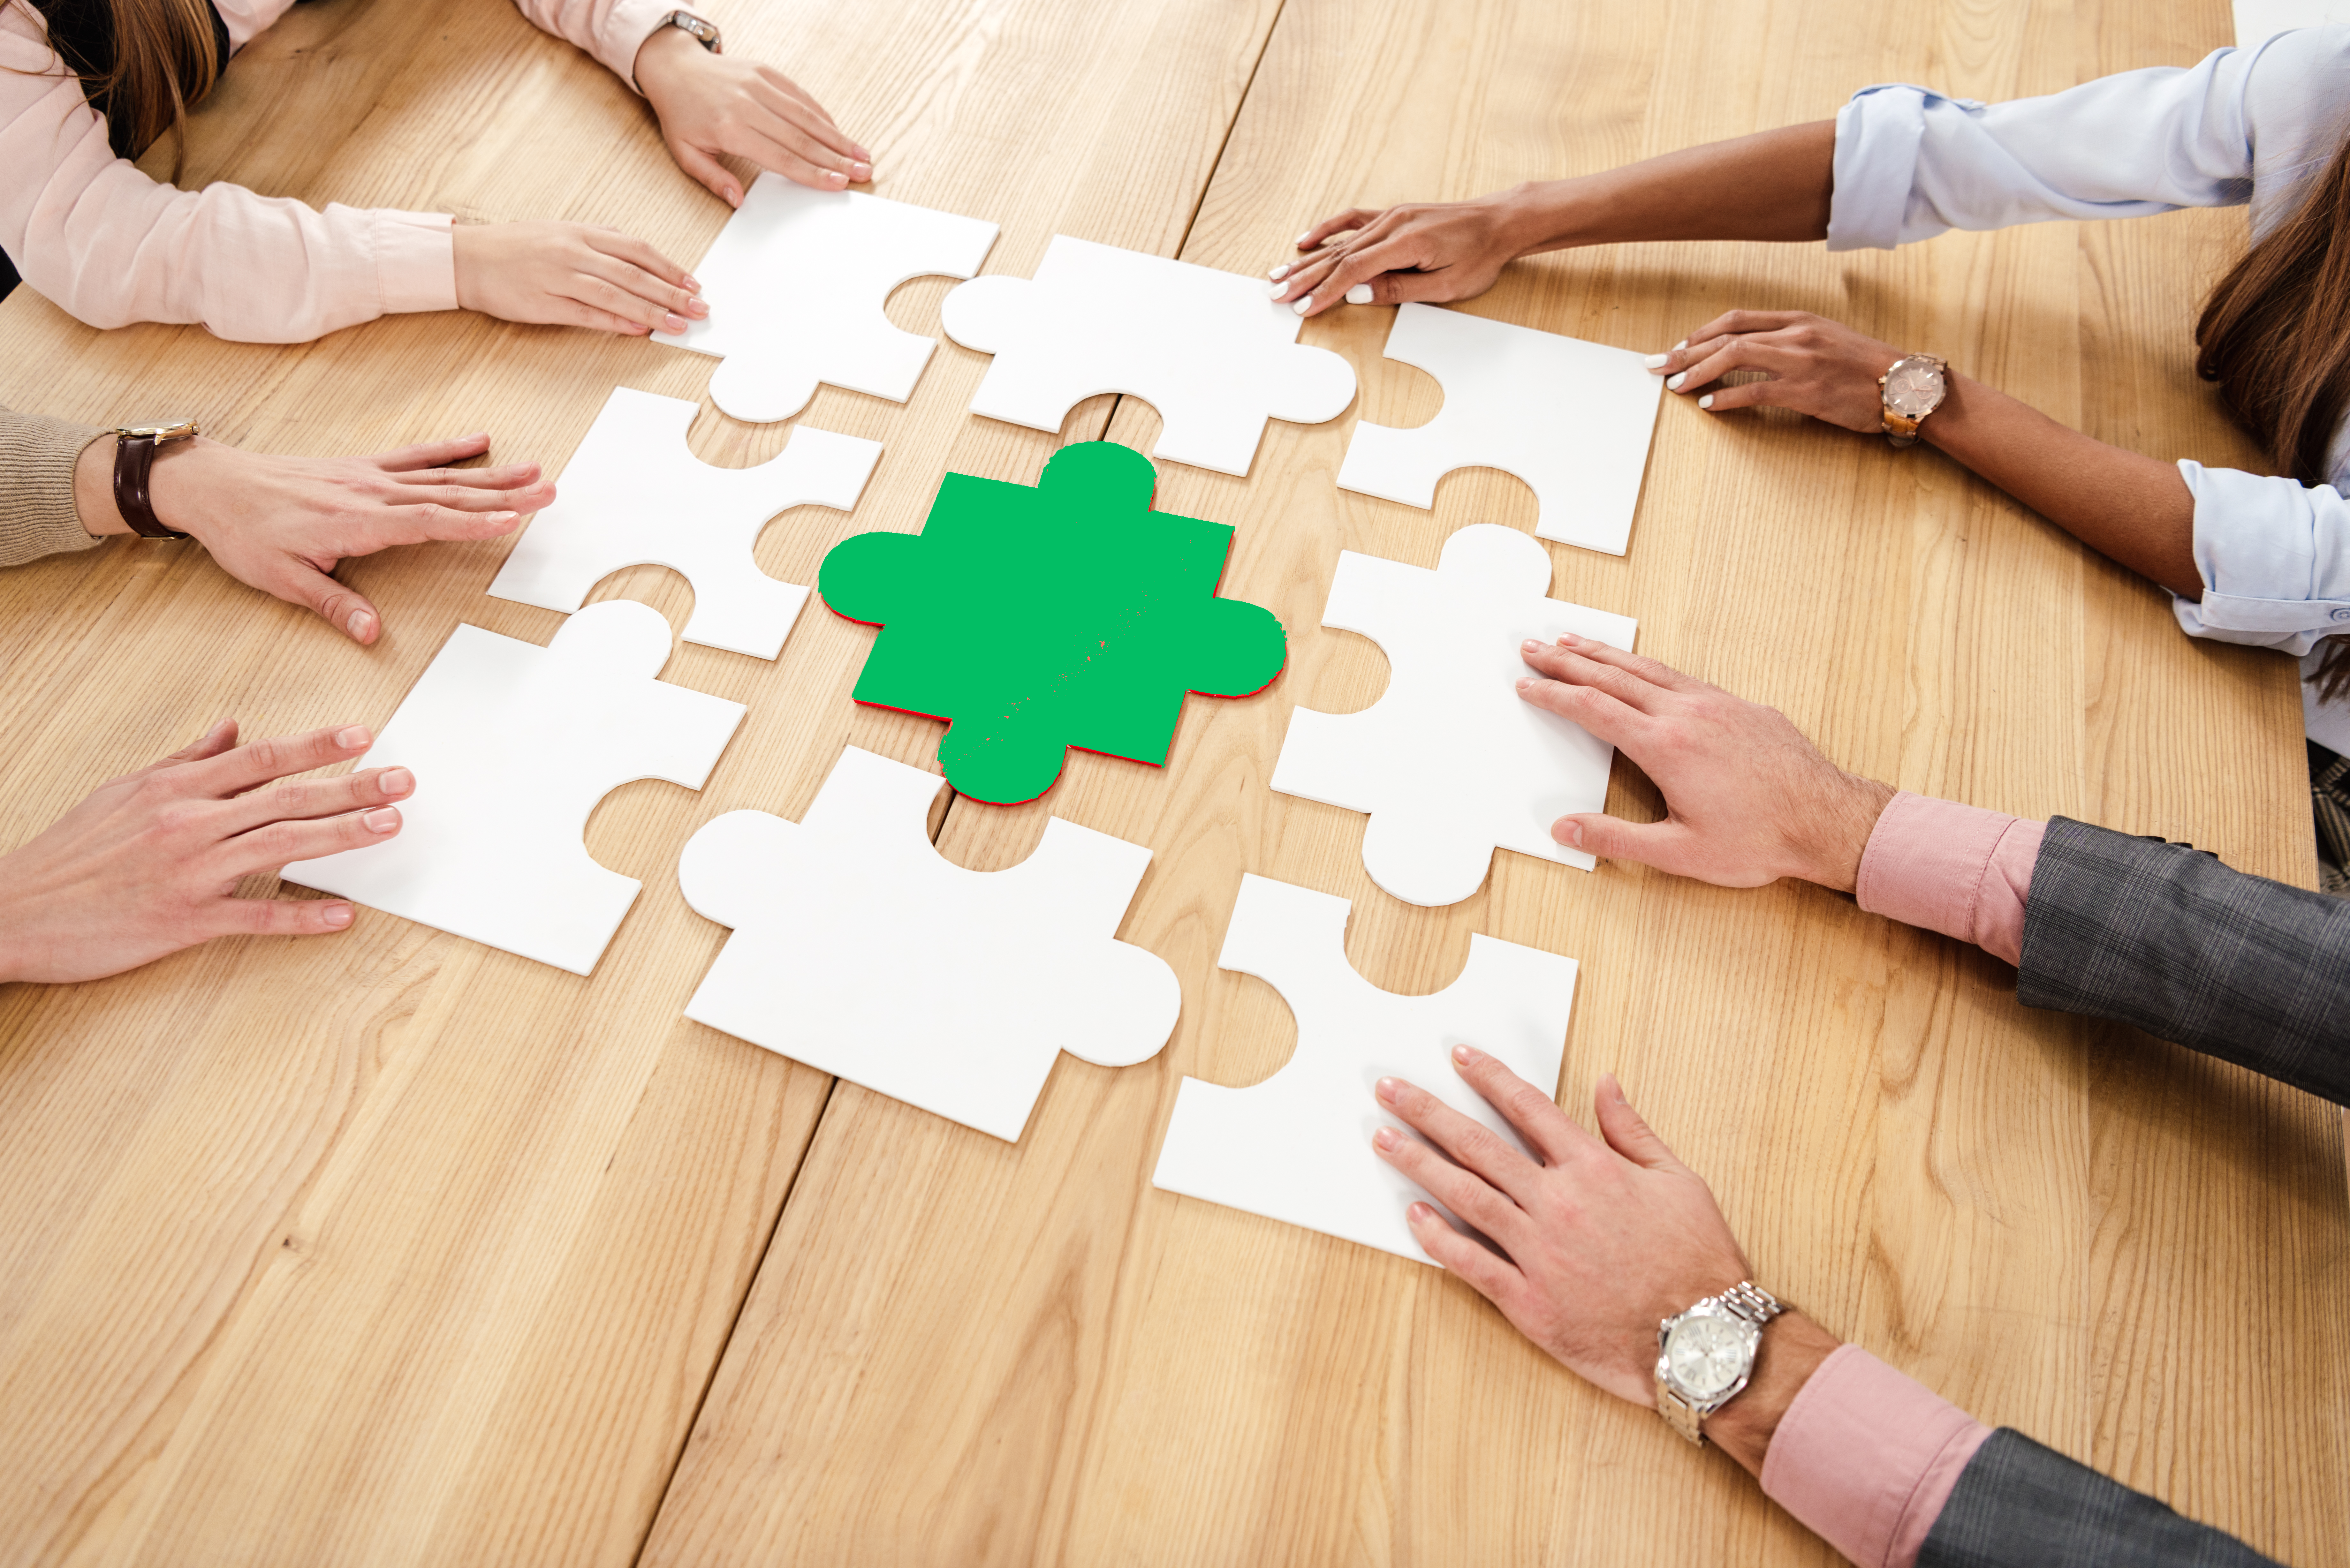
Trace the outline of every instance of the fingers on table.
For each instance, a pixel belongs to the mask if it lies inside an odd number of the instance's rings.
[[[388,472],[404,472],[421,469],[436,468],[484,454],[491,449],[491,436],[484,431],[464,436],[429,441],[381,453],[365,460]],[[493,469],[462,471],[469,474],[492,474],[508,471]]]
[[[1417,1201],[1408,1207],[1405,1220],[1422,1250],[1444,1269],[1463,1279],[1487,1299],[1506,1311],[1524,1278],[1512,1262],[1454,1229],[1431,1205]]]
[[[395,806],[381,805],[370,809],[316,819],[295,818],[273,821],[223,841],[219,850],[219,869],[225,877],[238,877],[258,872],[279,870],[291,862],[321,857],[381,842],[399,833],[402,815]]]
[[[277,821],[311,820],[361,811],[400,801],[414,792],[414,777],[408,768],[395,766],[361,771],[338,777],[320,779],[286,779],[229,801],[225,820],[228,833],[240,833]]]
[[[348,725],[266,739],[228,751],[181,770],[180,786],[184,794],[219,799],[231,798],[282,777],[350,759],[374,742],[371,732],[363,725]]]
[[[1378,1084],[1378,1096],[1392,1113],[1429,1140],[1426,1145],[1388,1128],[1379,1128],[1373,1140],[1382,1157],[1471,1223],[1500,1241],[1515,1232],[1524,1217],[1523,1204],[1531,1203],[1541,1168],[1493,1130],[1406,1080],[1387,1077]]]
[[[356,913],[348,902],[340,900],[231,898],[219,899],[213,907],[215,925],[211,935],[304,936],[328,934],[349,928]]]
[[[1631,1106],[1614,1074],[1604,1075],[1594,1089],[1595,1114],[1607,1145],[1625,1158],[1649,1169],[1687,1171],[1667,1144]]]

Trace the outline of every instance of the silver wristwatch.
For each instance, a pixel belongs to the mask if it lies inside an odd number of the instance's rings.
[[[723,53],[723,36],[720,29],[712,23],[691,12],[682,9],[673,11],[661,20],[660,26],[673,26],[687,33],[714,55]]]
[[[1654,1370],[1659,1411],[1671,1428],[1692,1443],[1704,1445],[1703,1420],[1747,1386],[1759,1349],[1762,1326],[1785,1309],[1773,1296],[1748,1281],[1719,1294],[1700,1300],[1686,1311],[1661,1323],[1659,1336],[1660,1353]]]

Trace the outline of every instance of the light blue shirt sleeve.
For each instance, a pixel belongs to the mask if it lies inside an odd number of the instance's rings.
[[[2322,164],[2338,142],[2350,100],[2350,26],[2282,33],[2250,48],[2216,50],[2195,67],[2148,68],[2102,78],[2057,94],[1987,106],[1904,83],[1864,88],[1838,113],[1828,249],[1889,248],[1957,229],[1991,230],[2027,223],[2147,216],[2181,208],[2253,203],[2256,233],[2276,216],[2279,202]]]
[[[2174,597],[2174,614],[2188,634],[2230,642],[2271,647],[2297,656],[2308,653],[2321,637],[2350,631],[2350,504],[2334,485],[2305,486],[2290,478],[2258,475],[2181,460],[2178,465],[2195,502],[2193,556],[2206,587],[2199,604]]]

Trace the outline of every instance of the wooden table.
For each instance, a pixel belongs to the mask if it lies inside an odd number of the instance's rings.
[[[1443,910],[1403,906],[1364,876],[1358,817],[1266,789],[1291,706],[1360,707],[1385,680],[1373,645],[1317,625],[1342,546],[1431,566],[1447,533],[1474,520],[1531,527],[1531,493],[1485,471],[1449,479],[1431,514],[1334,488],[1353,420],[1416,424],[1439,406],[1433,380],[1379,357],[1389,312],[1351,308],[1305,328],[1361,373],[1357,404],[1328,426],[1272,425],[1247,481],[1164,465],[1159,504],[1239,528],[1225,590],[1282,615],[1293,666],[1253,700],[1191,702],[1165,771],[1081,754],[1040,805],[948,805],[939,850],[983,870],[1021,860],[1052,813],[1149,845],[1156,857],[1121,933],[1175,965],[1185,1011],[1166,1051],[1124,1071],[1061,1059],[1020,1143],[1011,1146],[792,1064],[680,1016],[725,933],[684,906],[671,869],[699,824],[743,805],[798,817],[846,742],[933,768],[937,727],[847,701],[871,633],[812,608],[775,663],[681,644],[666,679],[751,705],[706,789],[629,785],[594,815],[588,848],[646,888],[590,980],[370,912],[335,940],[221,941],[99,985],[0,990],[0,1561],[165,1563],[1285,1563],[1830,1562],[1739,1472],[1550,1364],[1461,1283],[1424,1266],[1150,1189],[1158,1140],[1183,1075],[1241,1085],[1273,1072],[1295,1037],[1278,994],[1213,962],[1244,869],[1350,898],[1349,958],[1371,981],[1410,993],[1448,984],[1478,930],[1577,957],[1584,969],[1559,1095],[1577,1115],[1607,1069],[1718,1193],[1768,1283],[1933,1386],[2300,1564],[2350,1563],[2345,1378],[2335,1333],[2346,1243],[2339,1122],[2318,1102],[2137,1035],[2018,1009],[2003,965],[1805,887],[1732,893],[1607,864],[1591,876],[1503,854],[1483,893]],[[2223,3],[1876,5],[1855,0],[1119,0],[737,4],[723,15],[733,49],[784,63],[880,154],[880,192],[1002,222],[990,271],[1026,275],[1055,232],[1253,273],[1341,205],[1467,194],[1831,112],[1855,86],[1905,78],[1993,99],[2199,55],[2228,39]],[[2307,885],[2314,864],[2287,662],[2178,636],[2162,597],[1943,461],[1779,416],[1715,421],[1669,399],[1627,556],[1551,546],[1557,597],[1638,616],[1643,649],[1785,709],[1844,763],[1918,790],[2194,840],[2243,868]],[[1708,245],[1601,249],[1515,266],[1472,312],[1648,350],[1732,304],[1812,307],[1950,358],[2098,436],[2157,454],[2251,461],[2189,371],[2191,307],[2243,231],[2226,213],[1946,238],[1898,254]],[[671,167],[646,113],[606,72],[491,0],[327,0],[257,41],[195,124],[189,173],[311,200],[618,223],[691,262],[724,213]],[[543,643],[560,618],[483,595],[507,544],[396,551],[349,568],[390,627],[372,650],[242,587],[188,548],[124,543],[0,576],[0,844],[26,837],[88,790],[234,712],[254,734],[385,717],[460,620]],[[368,450],[476,427],[558,469],[614,384],[701,398],[712,362],[655,346],[452,315],[390,319],[294,349],[217,343],[192,327],[89,332],[25,290],[0,309],[0,401],[99,421],[191,407],[239,443],[307,453]],[[907,406],[824,388],[799,421],[888,445],[859,510],[789,512],[762,539],[764,568],[802,584],[847,533],[915,526],[948,469],[1031,483],[1056,440],[967,414],[983,358],[945,344]],[[1150,444],[1158,416],[1133,399],[1078,408],[1061,435]],[[791,433],[702,415],[694,446],[721,464],[767,458]],[[685,616],[682,582],[639,567],[599,589]],[[934,333],[942,279],[899,292],[893,319]],[[1654,791],[1619,766],[1611,807],[1651,813]]]

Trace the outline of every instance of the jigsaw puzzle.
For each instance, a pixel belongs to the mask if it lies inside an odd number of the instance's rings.
[[[853,747],[846,749],[800,825],[758,811],[733,811],[703,826],[686,846],[678,876],[691,905],[733,931],[686,1009],[687,1017],[1005,1140],[1017,1140],[1059,1051],[1109,1067],[1137,1064],[1161,1049],[1180,1015],[1180,988],[1172,969],[1150,952],[1114,938],[1150,857],[1149,849],[1055,818],[1028,859],[999,873],[974,873],[941,857],[927,836],[927,812],[942,782],[940,777]]]
[[[1034,488],[951,472],[944,477],[921,534],[868,533],[843,541],[822,564],[817,591],[836,614],[882,627],[853,691],[855,700],[946,721],[938,756],[955,789],[982,801],[1006,804],[1036,798],[1058,778],[1069,746],[1163,765],[1187,691],[1230,698],[1257,692],[1278,676],[1285,659],[1285,633],[1270,610],[1216,595],[1234,532],[1230,526],[1151,510],[1156,473],[1149,459],[1116,442],[1083,442],[1060,449]]]
[[[1163,429],[1154,456],[1241,476],[1247,475],[1268,417],[1314,424],[1336,418],[1353,400],[1357,381],[1350,365],[1337,353],[1296,343],[1302,320],[1290,307],[1271,301],[1263,280],[1056,234],[1032,280],[993,275],[954,287],[941,307],[942,325],[955,342],[995,356],[971,405],[972,412],[1050,432],[1058,431],[1069,410],[1086,398],[1112,391],[1141,397],[1159,413]]]
[[[1296,1021],[1295,1052],[1269,1079],[1243,1089],[1183,1079],[1153,1177],[1153,1186],[1426,1262],[1404,1219],[1410,1201],[1428,1200],[1461,1230],[1460,1220],[1377,1156],[1369,1140],[1380,1125],[1419,1137],[1384,1111],[1373,1096],[1380,1076],[1402,1076],[1524,1149],[1507,1122],[1460,1077],[1448,1054],[1454,1044],[1471,1043],[1535,1085],[1556,1091],[1576,972],[1575,960],[1473,934],[1467,966],[1451,986],[1431,995],[1402,996],[1373,987],[1353,969],[1344,950],[1348,900],[1245,874],[1218,961],[1220,967],[1256,976],[1279,990]]]
[[[936,339],[899,330],[887,320],[883,304],[898,285],[920,275],[972,278],[997,237],[997,224],[858,192],[812,191],[763,171],[694,271],[711,314],[678,335],[655,333],[654,340],[723,358],[710,382],[712,400],[729,416],[750,422],[775,421],[798,414],[822,381],[900,402],[906,402],[935,347]]]
[[[696,403],[616,387],[559,480],[557,499],[535,517],[488,588],[492,596],[567,613],[577,610],[594,585],[614,570],[647,562],[671,567],[686,576],[693,588],[693,608],[681,634],[685,640],[769,659],[776,658],[806,597],[807,588],[766,576],[752,554],[765,523],[788,507],[810,504],[853,510],[882,450],[879,443],[803,426],[793,432],[785,452],[764,463],[745,469],[718,468],[696,458],[686,441]]]
[[[589,814],[608,792],[635,779],[656,778],[699,790],[746,711],[742,705],[656,680],[673,649],[670,625],[657,610],[631,601],[605,601],[571,616],[545,648],[461,624],[379,734],[367,765],[409,767],[417,780],[398,836],[390,842],[286,866],[282,878],[582,975],[590,974],[641,885],[594,862],[582,842]]]
[[[1419,303],[1399,306],[1384,356],[1424,369],[1443,383],[1444,405],[1430,423],[1408,430],[1358,422],[1336,478],[1339,487],[1420,508],[1432,508],[1438,482],[1461,467],[1486,466],[1513,473],[1535,491],[1538,536],[1615,555],[1625,555],[1662,389],[1642,355]]]
[[[1410,903],[1433,907],[1458,902],[1479,890],[1497,846],[1590,869],[1592,855],[1555,844],[1548,828],[1562,815],[1604,810],[1613,749],[1574,723],[1520,700],[1514,683],[1528,672],[1520,647],[1529,638],[1548,643],[1569,632],[1631,651],[1637,623],[1630,618],[1546,597],[1553,568],[1544,546],[1513,528],[1477,524],[1451,535],[1434,572],[1375,556],[1342,552],[1322,624],[1369,636],[1387,653],[1392,672],[1388,689],[1371,707],[1343,716],[1296,709],[1270,782],[1273,790],[1369,814],[1361,849],[1368,875],[1386,891]]]

